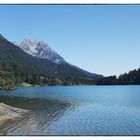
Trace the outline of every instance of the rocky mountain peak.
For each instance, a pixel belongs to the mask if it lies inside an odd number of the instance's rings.
[[[54,63],[60,64],[62,63],[66,63],[66,62],[57,52],[50,48],[47,42],[41,40],[41,41],[34,39],[25,39],[20,43],[17,45],[25,52],[37,58],[45,59],[49,60]]]

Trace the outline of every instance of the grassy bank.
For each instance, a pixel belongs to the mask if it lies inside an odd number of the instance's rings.
[[[33,85],[26,82],[24,82],[19,86],[24,87],[32,87]]]

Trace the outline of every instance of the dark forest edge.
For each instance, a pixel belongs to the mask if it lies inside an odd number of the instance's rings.
[[[114,76],[105,77],[96,81],[95,84],[98,85],[140,85],[140,67],[137,71],[136,69],[134,70],[130,71],[127,73],[122,74],[117,78],[114,74]]]
[[[78,78],[66,77],[60,76],[62,77],[58,79],[57,77],[53,76],[48,76],[48,75],[44,77],[39,74],[41,73],[37,73],[33,71],[27,71],[29,70],[23,71],[17,66],[19,65],[9,65],[2,63],[2,66],[0,63],[0,90],[10,90],[14,89],[18,87],[29,86],[60,86],[83,85],[92,85],[94,84],[94,80],[89,78]]]
[[[4,68],[0,70],[0,90],[10,90],[20,86],[28,86],[28,82],[30,86],[63,86],[82,85],[139,85],[140,83],[140,68],[137,70],[133,70],[127,73],[122,74],[117,78],[114,74],[114,76],[105,77],[98,79],[95,80],[91,79],[77,79],[75,78],[73,79],[70,77],[65,78],[61,79],[61,80],[54,77],[41,77],[37,74],[29,72],[25,73],[18,73],[17,68],[16,66],[10,67],[11,72],[8,72],[8,66],[5,65],[4,65],[0,68]],[[7,69],[6,71],[5,66],[7,67]],[[4,70],[5,68],[5,71]]]

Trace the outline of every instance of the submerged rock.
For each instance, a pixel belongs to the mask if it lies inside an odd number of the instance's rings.
[[[22,118],[24,114],[28,113],[30,111],[22,109],[10,106],[3,103],[0,103],[0,128],[4,127],[5,123],[10,122],[12,122],[18,119],[18,118]]]

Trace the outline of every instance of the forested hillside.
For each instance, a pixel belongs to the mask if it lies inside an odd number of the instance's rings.
[[[26,53],[17,46],[10,42],[1,35],[0,36],[0,89],[11,89],[21,85],[24,82],[28,83],[32,85],[63,85],[95,85],[93,84],[100,85],[135,85],[140,84],[140,68],[121,75],[117,78],[114,74],[114,76],[104,77],[100,75],[90,73],[79,68],[73,65],[71,65],[67,63],[57,64],[45,59],[39,59],[32,56]]]
[[[101,77],[100,75],[92,74],[85,71],[76,67],[66,63],[64,64],[57,64],[53,63],[48,60],[34,58],[34,57],[24,52],[18,47],[12,43],[10,42],[2,36],[0,36],[0,88],[3,89],[7,89],[18,86],[23,82],[25,82],[29,83],[33,85],[69,85],[90,84],[94,84],[94,80]]]

